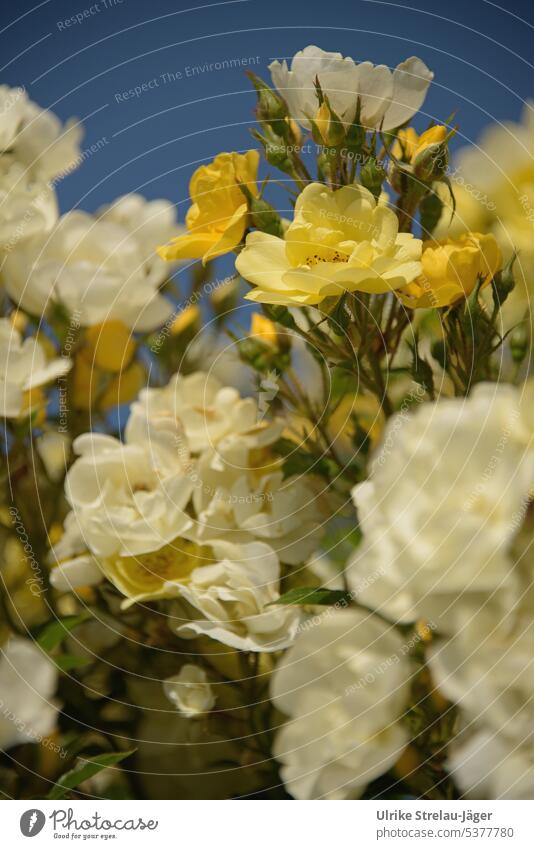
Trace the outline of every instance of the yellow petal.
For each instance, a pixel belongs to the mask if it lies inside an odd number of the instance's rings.
[[[122,322],[118,320],[109,320],[90,327],[86,332],[87,350],[90,360],[96,367],[105,371],[116,372],[128,367],[134,355],[136,346],[129,328]]]
[[[210,260],[227,253],[234,249],[242,240],[246,227],[246,222],[248,207],[245,202],[235,211],[222,235],[218,239],[205,253],[203,257],[203,263],[204,265]]]
[[[201,259],[220,238],[220,233],[201,232],[197,233],[193,232],[179,236],[168,245],[160,246],[156,249],[159,255],[162,259],[169,261],[189,259]]]

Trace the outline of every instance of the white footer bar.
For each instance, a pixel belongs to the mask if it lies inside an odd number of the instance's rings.
[[[5,801],[0,809],[2,817],[2,845],[10,848],[30,845],[36,849],[61,845],[68,841],[83,844],[166,849],[171,846],[192,846],[203,849],[290,849],[291,842],[309,849],[367,849],[372,846],[417,849],[431,847],[500,847],[532,849],[534,845],[531,801],[422,802],[414,801],[390,801],[292,802],[284,801],[85,801],[64,802],[40,801]]]

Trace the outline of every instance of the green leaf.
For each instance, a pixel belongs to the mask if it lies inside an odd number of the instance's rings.
[[[58,780],[48,795],[47,799],[57,800],[63,798],[68,791],[75,788],[84,781],[89,779],[107,767],[117,764],[133,754],[136,750],[135,749],[124,752],[115,752],[102,754],[92,758],[85,758],[76,766],[62,775]]]
[[[298,587],[292,589],[285,593],[276,601],[270,604],[278,604],[291,605],[295,604],[308,605],[328,605],[341,604],[345,607],[351,600],[351,594],[343,590],[332,590],[316,587]]]
[[[294,475],[311,473],[325,477],[331,480],[338,471],[329,459],[303,450],[293,441],[282,437],[275,444],[274,449],[276,453],[285,458],[282,468],[285,479]]]
[[[58,655],[54,655],[52,659],[59,669],[65,672],[81,668],[88,665],[92,662],[91,658],[84,657],[67,654],[60,654]]]
[[[49,623],[42,628],[37,637],[37,644],[44,650],[49,652],[58,646],[68,633],[91,617],[85,612],[84,614],[73,616],[68,616]]]

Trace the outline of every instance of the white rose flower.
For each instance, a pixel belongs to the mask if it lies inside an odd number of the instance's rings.
[[[47,362],[44,350],[36,339],[29,338],[22,340],[21,334],[16,330],[8,318],[0,318],[0,415],[9,418],[16,418],[24,411],[25,394],[52,381],[56,378],[67,373],[72,365],[67,358],[58,358]]]
[[[81,528],[76,515],[71,511],[65,518],[62,537],[51,549],[47,558],[51,567],[50,582],[59,592],[68,592],[81,587],[96,586],[104,580],[104,574],[96,557],[88,551],[88,547],[83,537]]]
[[[169,200],[161,199],[147,201],[142,195],[135,193],[130,193],[117,198],[112,204],[101,207],[97,212],[97,216],[101,221],[112,222],[120,226],[135,238],[146,261],[149,277],[161,283],[168,278],[172,268],[167,261],[162,260],[156,252],[155,246],[167,242],[181,230],[176,221],[176,213],[174,205]]]
[[[196,530],[199,540],[227,538],[231,541],[263,540],[276,550],[282,562],[292,565],[302,563],[314,552],[325,530],[326,522],[333,510],[326,495],[320,496],[320,484],[309,476],[292,476],[284,480],[278,459],[268,454],[264,455],[258,468],[254,468],[250,452],[245,455],[249,458],[246,465],[228,462],[228,454],[205,452],[198,462],[193,501],[198,519]],[[239,451],[239,458],[243,464],[245,457]],[[239,443],[235,440],[233,454]]]
[[[534,726],[534,691],[533,676],[528,671],[534,656],[534,621],[532,615],[532,598],[531,590],[522,593],[521,603],[511,610],[501,590],[493,600],[481,600],[478,609],[464,607],[455,632],[447,640],[434,643],[429,654],[429,663],[435,683],[448,699],[458,704],[469,723],[487,727],[497,733],[522,744],[528,739]],[[510,560],[510,571],[514,568]]]
[[[83,212],[75,211],[64,215],[49,235],[38,235],[26,241],[7,255],[3,269],[3,277],[9,296],[24,309],[35,315],[42,316],[53,301],[60,302],[70,313],[78,315],[81,326],[88,326],[112,319],[118,319],[134,330],[142,332],[150,331],[163,324],[173,310],[170,302],[158,293],[158,287],[162,281],[162,269],[146,253],[146,247],[128,230],[113,221],[102,220]]]
[[[87,553],[58,562],[56,548],[51,558],[52,564],[56,563],[50,574],[50,584],[60,592],[70,592],[81,587],[87,587],[96,586],[103,581],[104,575],[96,558]]]
[[[165,694],[169,700],[179,711],[184,717],[191,718],[199,716],[209,711],[214,707],[216,699],[211,686],[207,679],[206,673],[203,668],[195,664],[185,664],[178,674],[165,680],[163,685]]]
[[[184,511],[192,493],[192,483],[176,447],[176,439],[182,438],[174,422],[159,419],[148,423],[145,437],[127,430],[125,443],[104,434],[84,434],[75,440],[73,446],[75,452],[80,455],[68,472],[65,487],[66,496],[76,519],[80,535],[88,549],[98,558],[117,555],[126,557],[157,550],[173,540],[191,527],[191,520]]]
[[[23,122],[24,118],[27,101],[27,95],[24,87],[10,87],[6,85],[0,85],[0,152],[4,152],[9,151],[12,147],[16,138],[17,133]]]
[[[211,545],[214,562],[193,569],[186,580],[168,582],[168,589],[175,588],[178,594],[195,609],[191,616],[177,605],[171,627],[181,636],[188,637],[203,634],[241,651],[270,652],[285,648],[293,642],[300,620],[300,613],[295,608],[273,604],[279,597],[280,566],[275,552],[265,543],[252,543],[241,545],[213,541]],[[201,618],[196,618],[197,611]]]
[[[361,105],[360,120],[363,125],[371,129],[391,130],[409,121],[422,106],[433,74],[418,57],[411,57],[398,65],[392,72],[384,65],[375,66],[370,62],[356,63],[351,57],[344,57],[339,53],[325,51],[315,46],[308,46],[294,56],[289,70],[286,62],[275,61],[269,66],[273,83],[288,104],[290,115],[307,129],[311,129],[310,120],[317,114],[318,104],[314,82],[318,77],[323,93],[327,94],[334,110],[345,125],[351,125],[356,115],[358,99]]]
[[[57,482],[65,475],[68,465],[68,459],[70,452],[71,441],[69,435],[56,431],[48,431],[39,436],[35,441],[37,451],[45,468],[47,474],[51,480]]]
[[[29,640],[18,637],[12,637],[0,650],[0,749],[4,750],[21,743],[30,742],[38,742],[54,730],[58,709],[57,703],[53,699],[57,685],[57,670],[38,647]]]
[[[47,233],[51,230],[58,218],[58,209],[55,193],[48,183],[30,176],[24,166],[17,162],[3,162],[0,156],[0,251],[9,253],[20,243],[36,235]]]
[[[75,168],[80,161],[80,143],[83,133],[80,123],[75,119],[70,119],[64,126],[54,113],[40,107],[28,98],[26,91],[22,88],[10,88],[6,86],[0,86],[0,151],[23,165],[34,174],[39,174],[43,180],[51,180]]]
[[[191,452],[195,453],[218,446],[220,450],[228,452],[239,436],[239,447],[246,452],[249,448],[262,446],[275,441],[281,433],[282,425],[258,421],[258,404],[253,398],[241,398],[238,390],[229,386],[224,386],[214,376],[199,372],[184,376],[177,373],[163,389],[150,388],[142,391],[131,409],[131,420],[151,418],[159,414],[175,418],[183,428]]]
[[[479,384],[468,399],[443,399],[434,404],[422,404],[412,417],[400,414],[391,420],[372,465],[370,479],[353,490],[364,539],[346,570],[350,587],[361,601],[389,616],[409,619],[419,616],[434,621],[440,629],[454,628],[451,604],[500,588],[510,575],[507,551],[515,532],[517,516],[521,513],[534,481],[534,455],[532,451],[532,383],[523,390],[505,384]]]
[[[387,771],[398,759],[409,739],[407,730],[399,721],[407,705],[412,671],[402,646],[400,633],[376,617],[355,609],[340,611],[326,609],[317,624],[304,625],[294,645],[284,656],[273,675],[271,691],[274,705],[290,718],[275,739],[274,754],[282,765],[281,774],[288,791],[297,799],[338,799],[359,797],[369,783]]]
[[[534,741],[530,740],[529,745],[520,745],[485,728],[477,730],[459,746],[452,745],[448,760],[448,768],[464,797],[475,799],[493,799],[532,800],[534,793]]]

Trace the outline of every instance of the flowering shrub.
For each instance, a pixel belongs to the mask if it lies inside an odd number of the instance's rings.
[[[170,797],[373,798],[531,798],[534,790],[532,663],[534,428],[528,301],[531,228],[525,144],[518,145],[519,200],[499,167],[501,147],[515,147],[503,127],[487,132],[480,147],[461,152],[458,166],[476,189],[466,200],[466,182],[451,178],[449,143],[457,127],[435,123],[419,134],[410,123],[422,105],[434,74],[415,56],[390,69],[310,46],[270,68],[272,85],[249,71],[257,100],[254,150],[219,153],[190,176],[191,207],[180,226],[172,203],[126,194],[92,214],[75,210],[59,216],[53,180],[79,165],[81,128],[37,107],[22,89],[0,88],[0,244],[3,296],[0,323],[0,399],[5,467],[1,481],[0,745],[15,756],[0,769],[0,790],[24,798],[53,794],[158,797],[162,773]],[[85,781],[78,761],[96,754],[115,769]],[[213,270],[222,257],[235,263],[235,274],[214,281]],[[286,218],[275,208],[275,182],[288,196]],[[254,304],[247,330],[235,307]],[[526,119],[520,135],[530,144],[533,123]],[[262,179],[262,155],[272,170]]]

